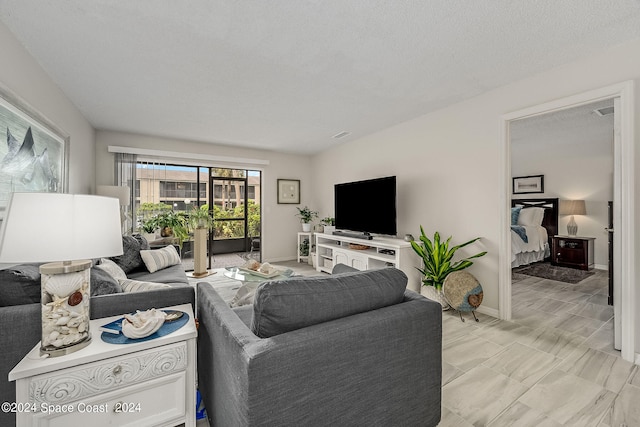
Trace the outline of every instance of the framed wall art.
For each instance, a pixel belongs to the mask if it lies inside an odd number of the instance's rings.
[[[286,179],[277,179],[277,187],[278,191],[277,202],[279,204],[300,204],[300,180]]]
[[[6,143],[0,143],[0,221],[4,217],[10,194],[14,192],[55,192],[62,193],[68,191],[68,152],[69,138],[50,122],[7,91],[0,89],[0,137],[5,138]]]
[[[544,175],[533,175],[535,176],[513,177],[513,194],[544,193]]]

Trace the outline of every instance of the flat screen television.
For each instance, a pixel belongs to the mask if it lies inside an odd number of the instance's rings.
[[[371,234],[396,235],[397,231],[396,218],[396,176],[375,179],[337,184],[335,186],[335,229],[366,233]]]

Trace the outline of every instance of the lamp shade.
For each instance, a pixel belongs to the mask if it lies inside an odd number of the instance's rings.
[[[115,256],[123,253],[121,232],[119,201],[112,198],[89,195],[78,195],[54,193],[13,193],[10,198],[6,214],[0,230],[0,262],[5,263],[40,262],[65,261]]]
[[[584,200],[563,200],[560,204],[560,215],[586,215],[586,206]]]
[[[96,194],[100,196],[110,197],[118,199],[121,207],[128,206],[130,205],[130,191],[128,186],[120,186],[102,185],[98,185],[97,188]]]

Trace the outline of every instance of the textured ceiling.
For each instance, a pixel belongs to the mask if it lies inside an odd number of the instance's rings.
[[[523,154],[534,152],[546,151],[551,156],[556,156],[560,154],[571,153],[575,156],[613,156],[613,140],[614,122],[613,115],[599,116],[594,110],[613,106],[613,99],[609,99],[545,114],[514,121],[510,123],[510,140],[513,150]]]
[[[617,44],[640,37],[640,2],[636,0],[476,0],[472,1],[426,0],[272,0],[268,1],[162,0],[57,0],[0,0],[0,18],[96,128],[290,152],[311,153],[360,137]],[[344,130],[351,134],[336,141],[332,136]]]

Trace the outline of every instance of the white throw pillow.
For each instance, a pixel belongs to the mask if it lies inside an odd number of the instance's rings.
[[[169,245],[163,248],[154,250],[141,250],[140,253],[144,263],[150,273],[152,273],[170,266],[180,264],[181,260],[174,246]]]
[[[544,209],[537,207],[530,207],[528,208],[523,208],[520,212],[518,219],[518,225],[527,226],[540,226],[542,223],[544,215]]]
[[[236,294],[230,303],[230,307],[238,307],[246,305],[253,304],[256,290],[260,282],[250,282],[242,285],[238,290]]]
[[[150,282],[140,281],[124,278],[126,279],[118,279],[118,282],[122,288],[124,292],[140,292],[153,290],[167,288],[171,287],[170,285],[166,284]]]
[[[126,274],[121,267],[111,260],[106,258],[102,258],[99,264],[94,267],[99,268],[104,271],[117,281],[120,279],[125,279],[127,278]]]

